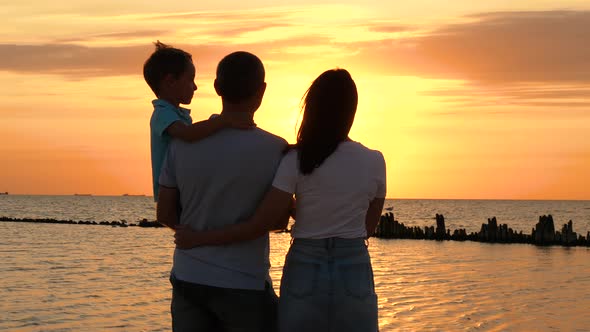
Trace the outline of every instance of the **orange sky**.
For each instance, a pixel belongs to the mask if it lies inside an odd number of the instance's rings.
[[[359,88],[359,108],[351,137],[385,154],[388,174],[388,198],[584,199],[590,199],[590,4],[586,1],[499,1],[413,1],[409,3],[369,0],[360,5],[351,1],[330,1],[322,4],[309,0],[290,1],[288,7],[269,0],[201,2],[172,1],[88,1],[54,2],[37,0],[24,3],[3,4],[0,13],[0,80],[4,83],[0,92],[0,190],[16,194],[58,194],[91,193],[99,195],[150,194],[149,123],[152,95],[141,75],[142,64],[153,49],[151,43],[157,39],[192,52],[196,65],[198,90],[190,106],[195,122],[220,111],[220,102],[212,87],[215,65],[225,54],[242,49],[258,54],[266,65],[268,90],[255,119],[259,126],[294,142],[300,99],[312,80],[326,69],[338,67],[349,69]]]

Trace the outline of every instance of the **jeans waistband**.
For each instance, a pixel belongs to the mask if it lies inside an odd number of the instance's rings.
[[[350,247],[367,246],[366,239],[364,238],[346,238],[330,237],[332,238],[316,239],[298,238],[294,238],[292,242],[295,245],[310,246],[314,247],[331,248],[341,248]]]

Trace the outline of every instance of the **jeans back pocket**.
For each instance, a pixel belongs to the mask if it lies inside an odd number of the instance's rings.
[[[285,265],[281,282],[281,294],[288,294],[297,297],[305,297],[313,294],[317,290],[318,276],[320,267],[319,264],[291,259],[285,263]]]
[[[366,263],[356,263],[354,264],[347,264],[338,266],[338,273],[340,285],[348,295],[359,298],[364,298],[370,295],[375,295],[372,269],[370,264]]]

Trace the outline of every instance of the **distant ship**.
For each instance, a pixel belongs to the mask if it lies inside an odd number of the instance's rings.
[[[9,195],[9,193],[7,192],[0,192],[0,195]]]
[[[81,194],[75,193],[74,196],[92,196],[92,194]]]
[[[141,194],[128,194],[126,193],[121,196],[132,197],[145,197],[145,195]]]

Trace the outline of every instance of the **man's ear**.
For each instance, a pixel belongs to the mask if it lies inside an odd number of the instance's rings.
[[[214,87],[217,94],[217,95],[221,97],[221,92],[220,94],[218,81],[216,78],[214,81]]]
[[[261,98],[263,97],[267,86],[267,83],[265,82],[263,82],[259,88],[258,92],[257,93],[258,97]]]

